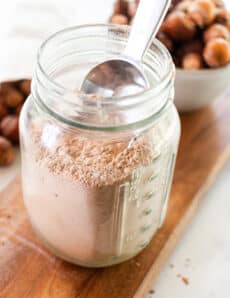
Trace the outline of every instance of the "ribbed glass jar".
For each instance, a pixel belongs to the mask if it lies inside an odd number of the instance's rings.
[[[20,120],[20,130],[22,153],[22,175],[24,199],[33,227],[47,247],[57,255],[68,261],[88,267],[98,267],[112,265],[131,258],[140,252],[149,242],[164,220],[172,180],[180,133],[180,125],[178,115],[173,103],[174,89],[174,68],[170,55],[156,39],[144,57],[143,66],[150,83],[150,89],[134,96],[109,99],[83,95],[78,91],[86,73],[96,64],[121,53],[124,49],[129,32],[128,28],[108,25],[93,25],[67,29],[54,35],[43,44],[39,52],[35,74],[32,83],[32,93],[24,106]]]

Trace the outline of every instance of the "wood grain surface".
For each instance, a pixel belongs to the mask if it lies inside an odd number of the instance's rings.
[[[50,254],[42,245],[36,237],[30,225],[22,200],[19,178],[13,182],[9,186],[0,196],[0,298],[7,298],[93,298],[134,298],[144,297],[153,283],[195,212],[205,192],[209,188],[230,155],[230,98],[226,97],[217,101],[210,107],[197,112],[181,115],[183,132],[182,137],[167,217],[163,227],[158,232],[148,247],[136,258],[120,265],[104,269],[85,269],[64,262]]]

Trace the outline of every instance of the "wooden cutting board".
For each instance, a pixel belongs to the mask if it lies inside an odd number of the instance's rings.
[[[204,194],[209,188],[223,166],[230,156],[230,97],[226,97],[219,100],[210,107],[197,112],[181,115],[183,132],[168,212],[167,218],[163,227],[156,235],[148,247],[136,258],[120,265],[104,269],[85,269],[64,262],[50,254],[37,239],[31,228],[22,200],[19,178],[12,182],[6,190],[0,194],[0,298],[73,298],[77,297],[84,298],[134,298],[144,297],[153,283],[194,214]]]

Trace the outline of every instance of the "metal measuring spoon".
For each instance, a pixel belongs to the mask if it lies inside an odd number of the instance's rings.
[[[118,57],[104,62],[94,67],[87,75],[81,87],[81,91],[87,94],[96,94],[106,98],[111,97],[133,95],[148,88],[149,84],[142,67],[141,61],[146,50],[149,46],[153,37],[157,34],[159,28],[170,6],[170,0],[141,0],[133,24],[125,51]]]

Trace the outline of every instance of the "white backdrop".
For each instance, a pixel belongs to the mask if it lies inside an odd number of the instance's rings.
[[[178,244],[176,249],[167,264],[166,264],[154,286],[155,294],[150,297],[153,298],[226,298],[230,297],[230,270],[230,239],[229,235],[230,223],[229,211],[230,209],[229,190],[230,162],[222,174],[219,178],[212,190],[203,201],[202,205],[193,221],[187,230],[185,235]],[[69,13],[75,15],[73,24],[99,21],[104,22],[110,14],[112,7],[112,0],[72,0],[79,5]],[[13,8],[19,0],[1,0],[0,19],[0,57],[4,57],[2,53],[8,48],[9,52],[6,56],[8,61],[14,49],[10,50],[5,38],[7,33],[17,19],[12,20],[10,16],[13,12]],[[19,167],[19,159],[11,167],[0,169],[0,190],[16,175],[16,171]],[[177,276],[179,274],[188,277],[190,281],[190,285],[186,287],[183,283]],[[42,27],[44,36],[49,35],[51,27],[47,28]],[[38,0],[26,0],[30,3],[41,2]],[[25,44],[19,44],[18,48],[25,49]],[[0,63],[0,72],[5,72],[0,61]],[[230,0],[226,0],[226,4],[230,7]],[[19,55],[15,49],[15,60]],[[190,258],[190,264],[186,263],[187,258]],[[63,18],[60,26],[66,22]],[[174,268],[170,268],[170,264],[174,264]],[[50,3],[54,0],[45,0]],[[62,0],[66,3],[70,0]],[[42,23],[40,19],[37,25]],[[30,20],[33,24],[34,19]]]
[[[102,23],[107,21],[112,11],[114,0],[11,0],[1,1],[0,20],[0,81],[10,80],[31,77],[36,56],[37,50],[43,40],[47,38],[51,34],[66,27],[71,26],[89,23]]]
[[[37,50],[43,40],[53,33],[65,27],[82,24],[93,23],[102,23],[107,21],[112,12],[114,0],[9,0],[5,1],[1,0],[0,19],[0,82],[3,81],[25,78],[30,78],[33,72],[34,62],[35,64]],[[230,0],[225,0],[226,4],[230,10]]]

